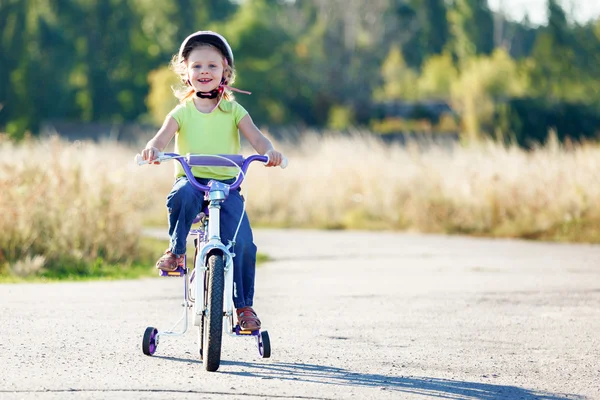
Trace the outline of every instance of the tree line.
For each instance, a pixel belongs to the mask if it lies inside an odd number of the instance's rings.
[[[526,20],[516,22],[490,10],[486,0],[160,0],[0,0],[0,130],[16,138],[38,130],[42,120],[110,121],[115,123],[131,121],[159,124],[176,100],[169,91],[177,78],[166,66],[187,34],[202,29],[214,30],[226,35],[234,50],[238,75],[235,86],[254,92],[249,98],[239,98],[260,125],[291,125],[340,129],[353,125],[364,126],[381,133],[411,130],[441,131],[458,130],[466,139],[486,134],[513,138],[523,143],[530,138],[542,139],[549,128],[557,128],[562,135],[594,135],[600,115],[596,110],[600,100],[600,20],[578,23],[569,16],[558,0],[547,0],[548,23],[538,27]],[[452,113],[432,112],[432,104],[449,103]],[[397,104],[410,104],[409,111],[392,111]]]

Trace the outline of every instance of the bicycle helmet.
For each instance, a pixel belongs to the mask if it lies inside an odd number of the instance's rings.
[[[234,60],[233,53],[229,44],[223,36],[217,33],[210,31],[198,31],[188,36],[181,44],[179,52],[179,59],[182,60],[188,55],[192,47],[190,45],[197,42],[210,44],[218,49],[224,56],[229,66],[233,68]]]

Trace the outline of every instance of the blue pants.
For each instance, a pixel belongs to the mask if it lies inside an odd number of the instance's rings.
[[[175,182],[171,191],[167,197],[167,205],[169,216],[170,251],[175,254],[181,255],[186,253],[186,241],[194,219],[201,210],[204,197],[204,193],[193,187],[186,177],[180,177]],[[253,305],[256,258],[257,248],[253,241],[253,236],[247,215],[244,211],[243,219],[238,233],[233,251],[236,255],[233,259],[234,269],[234,304],[236,308]],[[227,246],[232,239],[242,214],[244,200],[241,195],[239,190],[232,190],[225,201],[221,203],[220,218],[220,230],[222,243]],[[197,178],[201,184],[207,185],[210,180]],[[233,180],[223,182],[231,184]]]

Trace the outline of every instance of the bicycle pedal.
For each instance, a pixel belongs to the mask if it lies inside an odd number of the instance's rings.
[[[186,271],[183,267],[179,266],[175,271],[169,271],[159,270],[159,275],[163,277],[180,277],[185,275]]]
[[[237,335],[252,335],[256,336],[258,334],[259,330],[251,331],[253,330],[242,330],[240,326],[238,325],[237,324],[234,330],[234,331],[236,334]]]

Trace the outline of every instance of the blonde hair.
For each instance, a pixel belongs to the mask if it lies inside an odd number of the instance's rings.
[[[235,69],[227,63],[225,57],[218,48],[208,43],[193,42],[183,50],[181,58],[178,54],[173,56],[169,65],[170,69],[176,73],[179,76],[181,83],[180,85],[172,88],[174,94],[179,100],[181,104],[194,96],[196,92],[189,82],[188,80],[187,67],[187,59],[192,50],[199,48],[211,48],[215,50],[223,56],[223,76],[226,85],[231,85],[235,80]],[[228,101],[234,100],[234,97],[231,91],[225,89],[219,96]],[[219,110],[224,111],[221,107],[219,104]],[[221,100],[218,96],[217,101]]]

